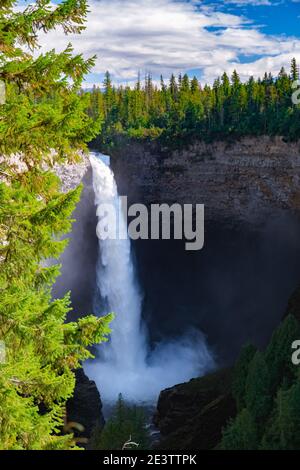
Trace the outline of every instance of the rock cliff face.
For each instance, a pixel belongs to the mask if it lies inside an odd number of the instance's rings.
[[[222,141],[210,143],[200,142],[193,143],[187,148],[168,150],[160,147],[154,143],[146,143],[120,141],[119,145],[111,152],[113,167],[120,192],[128,197],[130,202],[155,203],[178,203],[206,204],[206,220],[226,221],[232,224],[247,222],[258,224],[265,220],[265,216],[274,216],[279,212],[286,210],[297,213],[300,208],[300,143],[285,143],[282,138],[260,137],[258,138],[245,138],[231,143]]]
[[[276,283],[276,272],[282,267],[288,275],[294,269],[290,255],[285,256],[284,250],[289,246],[297,259],[299,253],[292,239],[285,239],[284,233],[297,234],[296,225],[283,222],[286,215],[299,217],[300,201],[300,143],[286,143],[280,138],[261,137],[257,138],[246,138],[233,142],[193,143],[187,148],[168,150],[159,147],[154,143],[122,142],[111,154],[113,167],[120,192],[129,197],[129,202],[156,203],[180,203],[205,204],[205,222],[217,222],[222,228],[235,226],[243,232],[234,239],[232,230],[230,236],[235,247],[227,258],[219,252],[219,261],[214,263],[214,254],[225,238],[221,237],[213,242],[220,228],[209,233],[206,250],[211,250],[205,263],[205,251],[198,255],[203,257],[192,274],[198,281],[193,291],[201,294],[196,305],[208,309],[213,306],[207,319],[203,314],[198,324],[212,342],[217,330],[222,331],[214,343],[224,347],[223,356],[232,348],[231,361],[236,357],[241,344],[250,341],[257,342],[258,337],[263,331],[266,338],[259,338],[262,346],[280,319],[289,294],[297,284],[300,275],[295,272],[285,287],[283,277]],[[161,433],[160,449],[214,449],[220,441],[222,429],[228,421],[236,412],[234,400],[230,392],[231,384],[231,370],[223,369],[211,375],[161,391],[154,420]],[[288,312],[300,315],[299,288],[289,300]],[[259,227],[265,230],[265,242],[250,238],[249,229],[256,231]],[[269,286],[279,294],[275,304],[267,293]],[[258,259],[259,253],[265,254],[251,274],[251,260]],[[231,280],[231,270],[238,258],[243,262],[236,266],[237,278]],[[213,281],[201,288],[211,274],[210,267],[212,263],[214,272]],[[285,260],[284,266],[274,260],[279,251]],[[281,231],[279,246],[274,245],[274,233]],[[238,253],[239,242],[248,236],[249,240]],[[206,300],[207,293],[212,286],[215,298]],[[263,258],[269,249],[272,254],[272,259]],[[215,325],[207,325],[211,318],[217,318]],[[177,309],[171,307],[168,295],[168,305],[173,314]],[[271,224],[269,230],[264,227],[267,220]],[[192,310],[193,305],[188,307],[185,301],[186,312]],[[167,274],[169,280],[173,271],[172,266]],[[271,267],[270,271],[264,274],[265,267]],[[248,292],[244,285],[253,286]],[[217,281],[216,276],[219,272],[223,273]],[[160,306],[156,305],[154,311],[160,311]],[[236,335],[242,339],[237,345]],[[151,286],[155,283],[152,273]],[[200,315],[194,312],[193,319]],[[221,307],[214,301],[219,299]],[[229,245],[224,244],[227,253]],[[237,301],[240,293],[242,301]],[[253,324],[255,331],[250,332]],[[179,258],[176,252],[177,265]]]
[[[73,397],[67,402],[67,417],[68,423],[77,423],[83,426],[83,431],[76,434],[80,438],[85,438],[90,441],[86,444],[90,449],[91,441],[94,432],[98,432],[104,427],[104,418],[102,412],[102,403],[99,392],[94,381],[90,381],[84,373],[83,369],[80,369],[75,372],[76,378],[76,384]]]
[[[188,449],[209,450],[214,449],[220,441],[222,434],[222,429],[226,424],[230,418],[235,416],[236,412],[235,402],[231,394],[231,378],[232,372],[229,368],[217,372],[198,379],[193,379],[189,383],[181,384],[166,390],[162,391],[159,397],[156,414],[153,420],[161,432],[161,440],[158,446],[160,449],[177,450],[190,450]]]
[[[162,449],[190,450],[188,449],[209,450],[218,448],[222,435],[222,430],[231,418],[235,418],[237,411],[235,401],[231,393],[232,386],[233,368],[223,369],[216,372],[164,390],[160,393],[154,418],[154,423],[159,429],[161,436],[157,448]],[[289,299],[283,318],[290,314],[294,315],[296,319],[300,322],[300,285]]]
[[[71,190],[76,188],[79,184],[83,182],[84,177],[90,168],[90,162],[88,156],[84,154],[81,161],[77,163],[72,164],[56,165],[54,168],[55,172],[59,177],[61,181],[61,188],[63,192],[67,192]]]
[[[69,244],[60,259],[62,265],[61,274],[56,283],[53,290],[54,297],[61,297],[71,290],[71,297],[73,310],[70,315],[71,320],[76,320],[86,314],[93,313],[93,299],[96,286],[96,266],[98,250],[98,240],[96,234],[96,226],[97,222],[96,213],[94,202],[95,197],[93,189],[92,172],[88,158],[79,165],[67,165],[59,169],[58,173],[61,178],[62,188],[65,191],[75,188],[78,184],[83,183],[83,190],[81,194],[81,199],[77,207],[72,216],[75,220],[70,234],[68,234]]]
[[[159,241],[141,243],[135,247],[141,283],[145,293],[144,312],[150,326],[150,333],[157,332],[163,337],[170,333],[171,337],[191,324],[205,332],[213,349],[217,347],[218,363],[231,364],[243,343],[251,341],[264,345],[282,316],[288,297],[299,281],[299,231],[292,223],[288,226],[272,221],[265,233],[254,235],[245,230],[233,237],[232,224],[241,228],[244,224],[255,229],[267,220],[286,213],[298,215],[300,207],[300,143],[285,143],[281,138],[245,138],[236,142],[193,143],[190,147],[171,151],[161,148],[154,143],[123,142],[110,153],[119,191],[129,197],[129,203],[197,203],[206,205],[206,221],[217,222],[222,228],[229,225],[229,230],[221,233],[213,227],[207,238],[205,249],[191,258],[175,244],[161,245]],[[212,449],[218,444],[223,426],[235,412],[234,403],[230,393],[231,370],[222,370],[211,375],[163,391],[160,396],[155,422],[161,431],[162,439],[159,445],[163,449]],[[72,291],[76,316],[87,312],[91,303],[97,242],[95,235],[95,212],[92,196],[91,172],[88,161],[82,174],[85,187],[82,200],[77,210],[77,227],[65,256],[67,268],[61,288]],[[67,190],[80,182],[82,169],[78,167],[62,171],[63,188]],[[299,311],[299,292],[289,303],[289,309]],[[89,408],[85,414],[92,419]],[[83,246],[91,247],[85,252]]]

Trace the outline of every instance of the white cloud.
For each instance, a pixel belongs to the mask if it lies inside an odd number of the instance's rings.
[[[42,37],[43,49],[54,47],[60,51],[70,39],[73,44],[76,52],[80,52],[87,56],[98,54],[94,73],[101,74],[108,69],[118,81],[134,80],[139,70],[143,72],[148,71],[157,76],[161,73],[167,77],[173,72],[182,72],[194,69],[201,69],[204,81],[210,81],[225,70],[231,72],[236,66],[244,79],[251,74],[259,75],[267,69],[276,74],[282,65],[288,65],[291,57],[296,56],[300,62],[300,40],[292,37],[267,36],[244,17],[219,11],[209,6],[177,0],[91,0],[86,31],[80,36],[75,35],[66,38],[59,30]],[[269,0],[238,0],[234,3],[262,3]],[[240,55],[249,56],[250,64],[239,64]],[[250,60],[253,55],[261,57],[257,60]],[[94,81],[100,81],[98,76]]]

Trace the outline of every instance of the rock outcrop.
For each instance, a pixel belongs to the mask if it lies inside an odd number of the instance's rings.
[[[80,438],[84,438],[90,440],[94,432],[102,429],[105,423],[102,411],[102,401],[98,390],[94,381],[89,380],[82,369],[80,369],[75,372],[76,378],[76,384],[74,394],[72,398],[67,401],[67,419],[68,423],[73,423],[78,424],[83,427],[83,432],[75,432],[75,435]]]
[[[63,192],[67,192],[77,187],[81,182],[82,184],[83,179],[87,172],[90,168],[90,162],[88,156],[83,153],[81,161],[75,163],[71,163],[60,165],[55,165],[54,170],[59,177],[61,181],[61,188]]]
[[[161,392],[158,400],[157,409],[154,419],[154,423],[160,431],[161,438],[156,448],[167,449],[187,450],[191,449],[208,450],[217,448],[222,435],[222,430],[231,418],[235,417],[237,412],[235,402],[231,392],[233,368],[229,368],[218,371],[200,378],[194,379],[187,383],[177,385]],[[283,319],[291,313],[300,321],[300,284],[290,298]]]
[[[262,138],[245,138],[235,142],[193,143],[190,147],[173,150],[160,148],[156,143],[134,142],[125,141],[110,152],[113,168],[120,193],[128,196],[129,203],[140,202],[147,204],[154,203],[179,203],[206,204],[206,221],[239,226],[245,223],[252,227],[256,228],[266,220],[284,212],[298,215],[300,207],[300,148],[298,143],[286,143],[280,138],[260,137]],[[176,450],[197,449],[214,449],[220,441],[222,429],[230,418],[236,415],[235,404],[230,391],[231,379],[231,370],[222,370],[160,392],[155,422],[161,433],[160,449]],[[94,398],[88,398],[87,392],[91,387],[85,380],[77,382],[75,395],[72,407],[82,411],[82,415],[71,414],[68,418],[85,425],[88,437],[94,426],[101,427],[103,423],[95,423],[94,418],[101,416],[101,407],[95,393]],[[71,189],[79,183],[83,176],[88,177],[88,161],[86,167],[66,169],[61,173],[64,190]],[[232,324],[239,330],[237,320],[245,326],[247,322],[253,326],[252,314],[246,312],[243,319],[243,306],[237,302],[237,306],[229,304],[226,312],[236,311],[236,321],[229,321],[227,315],[225,323]],[[290,300],[288,309],[300,313],[300,296],[299,291]],[[254,330],[262,330],[266,323],[265,316],[263,322]],[[257,302],[265,308],[256,291]],[[88,214],[85,204],[82,213]],[[270,315],[274,317],[274,310],[270,309]],[[220,331],[220,318],[216,316]],[[258,307],[255,305],[254,311],[256,316]],[[282,315],[282,305],[278,314]],[[222,300],[222,311],[225,308]]]
[[[231,394],[231,385],[232,369],[224,369],[198,379],[194,379],[187,383],[177,385],[169,389],[162,391],[159,397],[156,414],[154,418],[154,422],[161,434],[161,439],[158,445],[158,449],[177,450],[187,450],[191,449],[204,450],[214,449],[220,441],[222,433],[222,429],[226,424],[230,418],[235,416],[236,412],[235,402]]]
[[[123,194],[128,196],[129,202],[154,203],[179,203],[206,204],[206,220],[226,221],[231,224],[247,222],[258,224],[264,221],[267,216],[275,217],[278,212],[287,210],[298,214],[300,207],[300,143],[286,143],[281,137],[249,137],[231,142],[221,141],[206,143],[201,141],[192,143],[189,147],[173,150],[163,148],[154,142],[122,141],[111,151],[112,163],[119,190]]]

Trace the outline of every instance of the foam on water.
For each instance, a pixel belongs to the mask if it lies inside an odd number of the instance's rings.
[[[108,402],[114,402],[120,393],[129,401],[149,403],[155,401],[160,391],[175,384],[186,381],[193,377],[202,375],[214,366],[214,362],[206,344],[204,336],[198,331],[190,330],[178,338],[157,344],[155,348],[150,351],[148,345],[146,328],[142,321],[142,298],[132,259],[130,238],[124,239],[99,239],[99,252],[97,266],[97,282],[99,297],[96,303],[97,314],[101,316],[109,312],[115,312],[115,319],[112,323],[112,332],[110,340],[107,344],[99,346],[99,358],[87,362],[84,367],[86,372],[96,383],[104,400]],[[126,218],[119,209],[119,200],[117,187],[113,173],[109,167],[109,157],[100,154],[90,153],[90,159],[93,171],[93,182],[97,212],[99,217],[99,205],[104,204],[112,204],[115,208],[116,214],[120,215],[118,219],[118,233],[127,233]],[[168,313],[172,322],[172,312]]]

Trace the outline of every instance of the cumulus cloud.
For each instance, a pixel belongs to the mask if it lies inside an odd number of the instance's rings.
[[[58,30],[42,37],[43,50],[47,50],[51,47],[61,50],[70,39],[76,52],[82,53],[86,56],[97,55],[97,59],[94,74],[88,78],[88,82],[99,82],[103,73],[108,69],[117,81],[133,81],[139,72],[151,72],[155,78],[162,73],[166,77],[173,73],[198,70],[203,81],[210,82],[225,70],[230,73],[234,68],[238,68],[243,79],[252,74],[258,76],[267,69],[276,74],[281,66],[287,66],[293,55],[300,60],[300,42],[299,38],[266,35],[244,16],[226,13],[215,7],[192,1],[188,2],[180,0],[91,0],[86,31],[81,36],[73,35],[67,38]],[[269,0],[237,0],[233,3],[269,4]],[[240,63],[241,56],[245,59]]]

